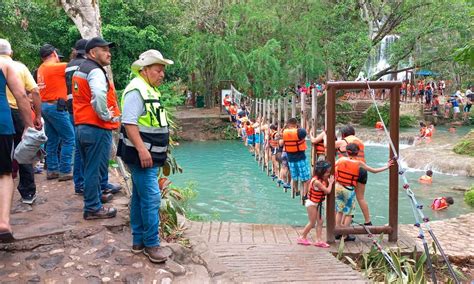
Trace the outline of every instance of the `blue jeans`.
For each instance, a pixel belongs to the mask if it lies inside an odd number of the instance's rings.
[[[87,125],[78,125],[76,128],[76,135],[81,159],[83,164],[84,176],[84,211],[95,212],[99,210],[102,206],[100,198],[101,196],[101,183],[104,173],[107,174],[108,168],[108,161],[110,153],[112,140],[112,132],[113,131]]]
[[[143,168],[139,165],[134,165],[128,164],[131,173],[133,189],[130,212],[130,222],[133,238],[133,245],[143,245],[146,247],[151,247],[160,245],[158,233],[159,223],[159,211],[161,199],[161,194],[158,183],[158,167],[147,168]]]
[[[75,145],[74,134],[74,130],[69,118],[69,113],[66,111],[58,111],[56,104],[47,103],[43,102],[42,105],[42,114],[44,119],[45,133],[48,138],[46,145],[46,154],[47,152],[46,163],[48,172],[57,172],[65,174],[71,172],[72,153],[73,153]],[[58,154],[59,145],[61,145],[61,151],[59,159]]]
[[[73,179],[75,187],[75,191],[78,192],[83,191],[84,187],[84,173],[79,147],[75,148],[74,156]],[[107,187],[108,181],[108,172],[104,172],[106,173],[101,173],[102,177],[100,184],[101,185],[101,189],[105,189]],[[72,114],[70,114],[70,119],[73,126],[74,126],[74,119]],[[79,143],[76,138],[76,145],[79,145]],[[109,157],[107,157],[107,162],[108,164]]]

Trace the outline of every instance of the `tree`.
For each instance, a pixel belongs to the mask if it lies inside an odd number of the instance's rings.
[[[82,37],[86,39],[101,36],[101,21],[99,5],[99,0],[60,0],[61,5],[68,16],[72,19],[79,31]]]

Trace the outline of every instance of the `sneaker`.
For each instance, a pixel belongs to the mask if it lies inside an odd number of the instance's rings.
[[[46,178],[47,180],[58,179],[59,177],[59,173],[55,172],[47,172],[47,176]]]
[[[283,184],[284,183],[283,180],[279,179],[278,178],[277,183],[279,186]]]
[[[117,212],[118,211],[114,208],[110,207],[105,207],[103,206],[96,212],[85,211],[83,214],[83,218],[86,220],[103,219],[112,218],[116,216]]]
[[[73,177],[72,173],[60,173],[58,179],[58,181],[65,181],[72,180],[73,178]]]
[[[285,189],[290,189],[291,187],[292,186],[288,183],[284,183],[283,186]]]
[[[109,193],[105,193],[101,195],[101,201],[102,203],[106,203],[110,202],[113,198],[113,194]]]
[[[30,205],[34,203],[37,198],[37,195],[35,194],[33,194],[26,197],[27,198],[22,198],[22,200],[21,200],[23,204],[28,204]]]
[[[366,223],[364,223],[364,226],[373,226],[372,222],[370,221]]]
[[[151,262],[156,263],[162,263],[167,261],[168,257],[164,252],[163,249],[159,246],[154,246],[156,247],[145,247],[143,251],[144,254],[148,257]]]
[[[133,244],[135,245],[132,245],[131,252],[134,254],[138,254],[143,252],[144,248],[145,248],[143,244],[137,245]]]
[[[343,235],[335,235],[335,239],[338,240],[340,240],[342,236]]]
[[[295,196],[300,196],[300,191],[297,191],[295,194]]]
[[[108,193],[115,194],[119,192],[122,188],[123,187],[119,184],[107,183],[106,187],[102,189],[103,194],[104,193]]]
[[[40,174],[44,171],[43,170],[41,167],[37,166],[34,168],[34,173],[36,174]]]

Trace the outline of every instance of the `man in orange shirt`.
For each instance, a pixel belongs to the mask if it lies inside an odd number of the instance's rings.
[[[57,50],[51,44],[44,44],[39,51],[43,62],[40,66],[37,73],[39,90],[42,103],[42,112],[45,123],[45,132],[48,138],[46,149],[47,156],[46,160],[47,170],[47,179],[54,179],[58,178],[59,181],[64,181],[72,179],[72,154],[74,150],[75,142],[73,126],[70,120],[66,105],[67,97],[67,90],[65,76],[66,63],[61,63]],[[59,145],[61,145],[61,151],[59,158],[58,153]]]

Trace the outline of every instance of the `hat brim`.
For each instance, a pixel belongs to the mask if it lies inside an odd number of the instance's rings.
[[[171,65],[175,63],[171,60],[167,59],[149,58],[146,58],[148,59],[139,59],[133,62],[131,66],[132,71],[138,71],[142,68],[148,66],[156,64],[167,65]]]

